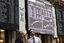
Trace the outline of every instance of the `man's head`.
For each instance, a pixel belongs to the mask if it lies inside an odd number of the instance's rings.
[[[34,30],[32,29],[29,30],[31,36],[34,36],[35,34]]]
[[[24,36],[24,33],[21,31],[19,31],[19,36],[22,37]]]

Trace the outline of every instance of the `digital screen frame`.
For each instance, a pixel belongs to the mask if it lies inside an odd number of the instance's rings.
[[[34,32],[42,34],[48,34],[53,35],[54,34],[53,31],[54,33],[53,22],[53,16],[52,12],[53,14],[52,10],[52,6],[50,6],[44,3],[36,2],[28,1],[28,30],[31,29],[35,30],[34,31]]]
[[[0,29],[5,29],[5,30],[14,30],[15,31],[19,30],[19,15],[18,14],[19,14],[19,9],[18,9],[18,6],[15,6],[16,4],[18,4],[18,0],[17,3],[16,3],[16,1],[13,0],[12,2],[9,2],[8,0],[0,0]],[[14,1],[15,3],[14,4],[12,4],[12,2]],[[9,4],[11,3],[12,5]],[[12,5],[14,5],[14,7]],[[16,4],[15,4],[16,3]]]

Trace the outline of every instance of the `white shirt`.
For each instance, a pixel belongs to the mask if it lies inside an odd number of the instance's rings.
[[[34,36],[35,40],[35,43],[42,43],[39,37]],[[28,39],[28,43],[33,43],[33,37],[32,37]]]

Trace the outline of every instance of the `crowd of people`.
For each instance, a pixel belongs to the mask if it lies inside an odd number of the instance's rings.
[[[30,28],[29,32],[30,36],[29,34],[30,38],[26,41],[28,42],[24,42],[24,39],[23,36],[24,38],[24,34],[21,30],[18,34],[18,37],[16,38],[15,43],[42,43],[40,38],[36,36],[35,37],[35,33],[32,28],[31,30]]]

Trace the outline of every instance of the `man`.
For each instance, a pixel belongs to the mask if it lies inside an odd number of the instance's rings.
[[[21,30],[18,35],[19,35],[17,39],[16,38],[15,43],[24,43],[23,40],[24,34]]]
[[[40,38],[35,36],[35,32],[31,29],[29,30],[30,34],[30,38],[28,39],[28,43],[41,43],[41,42]]]

